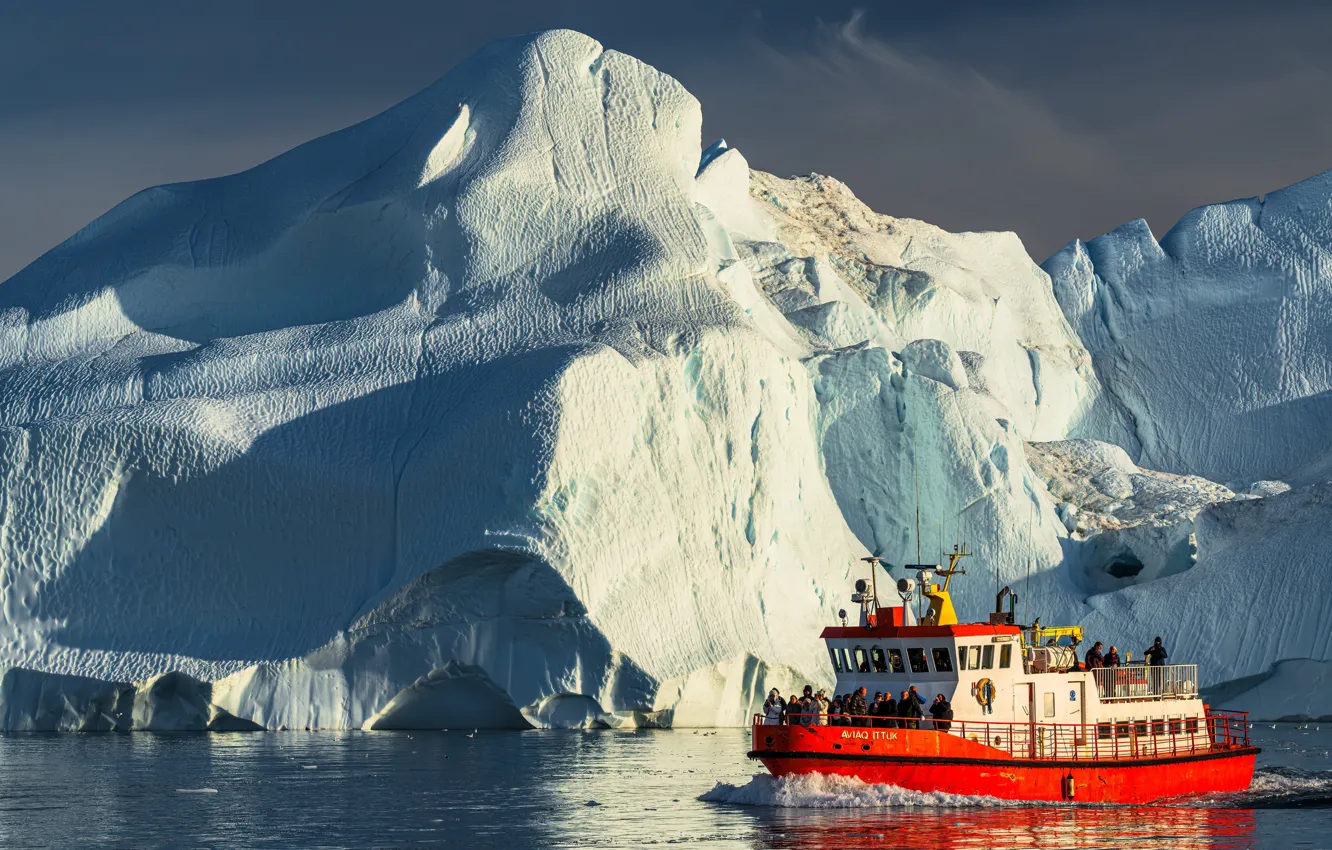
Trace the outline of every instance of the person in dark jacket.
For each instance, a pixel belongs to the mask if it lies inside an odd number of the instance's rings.
[[[843,704],[840,698],[834,698],[828,710],[828,724],[831,726],[840,726],[847,725],[846,719],[843,713]]]
[[[786,702],[786,706],[782,716],[782,723],[788,725],[793,725],[798,724],[799,720],[796,716],[800,711],[800,705],[799,698],[793,693]]]
[[[1086,669],[1091,670],[1105,667],[1103,653],[1101,652],[1102,642],[1097,641],[1087,653],[1085,657],[1085,665]]]
[[[919,720],[923,715],[920,702],[911,695],[909,691],[903,690],[898,705],[898,713],[902,729],[919,729]]]
[[[1121,666],[1121,659],[1116,646],[1112,645],[1104,657],[1104,666],[1107,668],[1113,668]]]
[[[846,707],[846,713],[851,716],[851,725],[858,726],[869,726],[868,709],[866,698],[867,690],[865,686],[861,686],[851,695],[849,703]]]
[[[914,700],[919,708],[923,710],[925,707],[925,703],[923,699],[919,694],[915,686],[911,686],[908,690],[909,697]]]
[[[1153,646],[1145,651],[1146,658],[1150,666],[1164,666],[1168,657],[1168,653],[1162,642],[1162,637],[1156,636]]]
[[[797,722],[798,725],[807,726],[813,725],[815,709],[813,706],[813,689],[811,685],[806,685],[803,690],[803,694],[795,713],[799,715]]]
[[[898,728],[900,724],[898,720],[898,706],[897,701],[893,699],[890,691],[884,695],[880,716],[885,719],[879,721],[885,726],[892,728]]]
[[[870,725],[874,727],[879,727],[883,725],[882,719],[881,721],[883,696],[882,692],[876,692],[872,701],[869,703],[868,712],[871,718]]]
[[[951,720],[953,716],[953,712],[950,702],[945,698],[943,694],[938,694],[930,707],[930,713],[934,720],[934,728],[940,731],[948,731],[951,727]]]

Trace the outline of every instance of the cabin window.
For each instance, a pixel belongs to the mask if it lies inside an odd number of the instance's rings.
[[[1054,717],[1056,712],[1055,697],[1055,693],[1043,693],[1044,711],[1044,717],[1049,718]]]
[[[905,669],[900,649],[892,648],[888,648],[888,655],[892,673],[904,673]]]
[[[888,668],[884,652],[881,647],[876,646],[871,649],[871,658],[875,672],[880,673],[886,673]]]
[[[968,659],[968,648],[965,646],[958,646],[958,669],[964,671],[968,669],[967,663]]]
[[[1012,659],[1012,643],[1005,643],[1000,646],[999,667],[1002,669],[1009,669]]]
[[[994,646],[988,644],[983,647],[982,654],[982,668],[988,670],[993,668],[994,656]]]
[[[943,647],[932,648],[931,652],[936,672],[952,672],[952,666],[950,654],[948,649]]]
[[[1199,725],[1197,718],[1188,718],[1185,722],[1185,728],[1188,734],[1197,734]]]
[[[923,648],[908,648],[907,652],[910,663],[912,673],[928,673],[929,669]]]
[[[1171,734],[1180,734],[1183,728],[1181,719],[1176,718],[1172,718],[1169,722]]]
[[[968,668],[972,670],[980,669],[981,651],[981,647],[977,645],[973,645],[968,648],[969,659]]]
[[[841,659],[842,671],[851,671],[852,669],[846,647],[839,647],[838,652]]]
[[[1140,720],[1135,723],[1136,729],[1136,734],[1139,736],[1146,736],[1148,733],[1148,723],[1144,720]]]
[[[1128,723],[1120,722],[1115,725],[1115,734],[1117,738],[1125,738],[1131,736],[1131,725]]]
[[[829,652],[835,672],[842,672],[843,670],[838,654],[835,648],[829,647]]]
[[[863,647],[858,646],[854,648],[853,653],[855,664],[855,669],[860,672],[865,673],[871,672],[867,653]]]
[[[1166,729],[1165,720],[1152,720],[1152,735],[1157,736],[1166,734]]]
[[[1110,739],[1112,736],[1112,725],[1107,723],[1097,724],[1097,735],[1098,739]]]

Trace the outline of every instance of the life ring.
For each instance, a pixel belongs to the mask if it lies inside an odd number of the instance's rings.
[[[982,678],[975,683],[973,687],[973,691],[979,704],[989,714],[992,710],[992,706],[997,689],[991,679],[987,678]]]

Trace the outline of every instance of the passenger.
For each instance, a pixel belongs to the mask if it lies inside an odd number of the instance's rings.
[[[810,726],[813,722],[813,691],[812,686],[806,685],[803,690],[803,694],[800,702],[799,715],[799,725],[806,726]]]
[[[1056,638],[1052,638],[1047,639],[1046,646],[1053,647],[1057,645]]]
[[[843,726],[847,724],[844,714],[843,704],[840,698],[835,698],[832,702],[829,709],[829,725],[834,726]]]
[[[770,692],[766,701],[763,706],[763,725],[780,725],[786,708],[786,703],[780,696],[778,689],[774,688]]]
[[[1121,666],[1121,659],[1116,646],[1112,645],[1104,658],[1104,666],[1107,668],[1115,668]]]
[[[934,728],[940,731],[947,732],[951,727],[951,720],[953,716],[953,711],[950,703],[943,694],[938,694],[930,707],[930,713],[934,720]]]
[[[849,703],[845,703],[846,712],[851,718],[851,725],[858,726],[870,726],[866,701],[867,690],[865,686],[860,686],[851,697]]]
[[[897,718],[898,712],[898,703],[892,698],[891,692],[885,693],[880,715],[883,719],[879,722],[890,728],[899,728],[899,723]]]
[[[923,712],[926,706],[924,699],[919,694],[915,686],[911,686],[909,689],[909,698],[915,702],[917,711],[915,716],[919,717],[923,717]]]
[[[1157,636],[1154,641],[1153,646],[1145,651],[1146,658],[1150,666],[1164,666],[1168,655],[1167,649],[1163,646],[1161,637]]]
[[[795,725],[799,723],[799,718],[795,715],[799,715],[799,698],[793,693],[786,703],[786,708],[783,715],[783,723],[789,725]]]
[[[1086,669],[1091,670],[1105,667],[1103,653],[1101,652],[1102,642],[1097,641],[1087,653],[1085,657],[1085,663]]]
[[[811,721],[811,725],[820,726],[825,726],[829,725],[829,716],[830,704],[823,689],[819,689],[811,703],[811,711],[814,716]]]
[[[882,692],[876,692],[873,699],[869,704],[868,713],[870,716],[870,726],[875,727],[880,727],[884,723],[880,720],[881,716],[883,697]]]
[[[920,702],[908,691],[903,690],[898,705],[898,714],[902,728],[909,729],[919,729],[919,720],[923,715]]]

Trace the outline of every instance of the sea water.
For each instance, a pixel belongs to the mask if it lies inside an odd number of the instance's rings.
[[[463,847],[646,847],[682,844],[701,847],[862,848],[1332,848],[1332,724],[1256,726],[1251,733],[1264,751],[1253,789],[1243,794],[1156,806],[1021,805],[986,799],[924,794],[842,780],[774,780],[745,757],[749,738],[746,730],[481,732],[313,733],[22,735],[0,736],[0,847]]]

